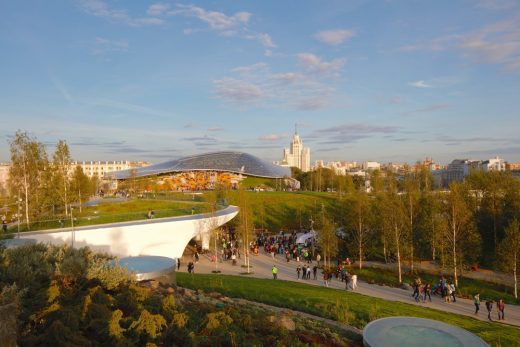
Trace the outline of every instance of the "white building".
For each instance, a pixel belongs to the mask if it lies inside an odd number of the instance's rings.
[[[365,161],[364,163],[363,161],[362,168],[364,170],[380,170],[381,166],[382,165],[378,162],[369,161]]]
[[[5,189],[7,189],[7,183],[9,176],[9,171],[11,164],[9,163],[0,163],[0,190]]]
[[[72,172],[79,164],[85,174],[91,179],[94,175],[102,179],[106,173],[114,171],[126,170],[129,169],[147,166],[151,164],[147,162],[115,161],[72,161],[70,168]]]
[[[296,167],[300,169],[305,172],[310,171],[310,148],[304,148],[301,138],[296,130],[289,148],[284,149],[283,157],[282,161],[276,162],[274,164],[287,167]]]
[[[480,166],[482,170],[486,172],[493,171],[505,171],[506,169],[506,162],[502,159],[497,156],[495,158],[489,159],[482,162]]]

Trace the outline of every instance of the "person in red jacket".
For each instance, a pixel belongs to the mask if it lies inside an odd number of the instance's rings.
[[[497,304],[498,314],[498,320],[505,320],[504,312],[505,308],[505,304],[503,300],[504,299],[500,299]]]

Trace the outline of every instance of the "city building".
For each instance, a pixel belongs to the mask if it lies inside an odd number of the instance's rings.
[[[310,148],[304,147],[301,139],[296,128],[295,133],[289,148],[285,148],[283,154],[283,158],[281,161],[275,162],[275,164],[284,167],[295,167],[300,169],[304,172],[311,170],[310,163]]]
[[[85,174],[90,178],[96,176],[103,179],[108,172],[125,170],[149,166],[150,163],[142,161],[130,162],[132,161],[72,161],[70,168],[71,173],[79,164]]]
[[[362,165],[362,169],[367,171],[370,170],[380,170],[381,168],[381,164],[378,162],[368,161],[364,161]]]
[[[520,163],[506,163],[506,170],[515,171],[520,171]]]
[[[497,156],[495,158],[489,159],[482,162],[480,166],[482,170],[486,172],[493,171],[505,171],[506,169],[506,165],[505,161]]]
[[[7,189],[7,183],[9,176],[10,163],[6,163],[0,162],[0,191],[4,189]]]

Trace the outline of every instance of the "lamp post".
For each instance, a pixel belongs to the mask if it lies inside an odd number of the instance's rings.
[[[72,245],[72,249],[74,247],[75,235],[73,219],[73,207],[70,207],[71,224],[71,228],[72,228],[71,232],[71,236],[72,240],[71,241]]]

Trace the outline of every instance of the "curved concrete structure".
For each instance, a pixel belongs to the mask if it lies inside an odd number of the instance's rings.
[[[76,248],[88,246],[95,251],[109,253],[120,257],[139,256],[143,255],[162,256],[172,258],[180,258],[191,238],[201,237],[203,249],[209,249],[210,230],[214,229],[228,222],[238,214],[239,208],[235,206],[229,206],[212,214],[208,213],[176,217],[171,217],[137,221],[88,226],[71,229],[72,228],[37,231],[21,233],[20,238],[44,243],[57,244],[71,244]]]
[[[388,317],[376,320],[368,324],[363,330],[363,343],[365,347],[400,347],[411,346],[434,347],[438,346],[453,347],[485,347],[489,345],[479,337],[468,331],[458,327],[435,320],[412,317]]]

